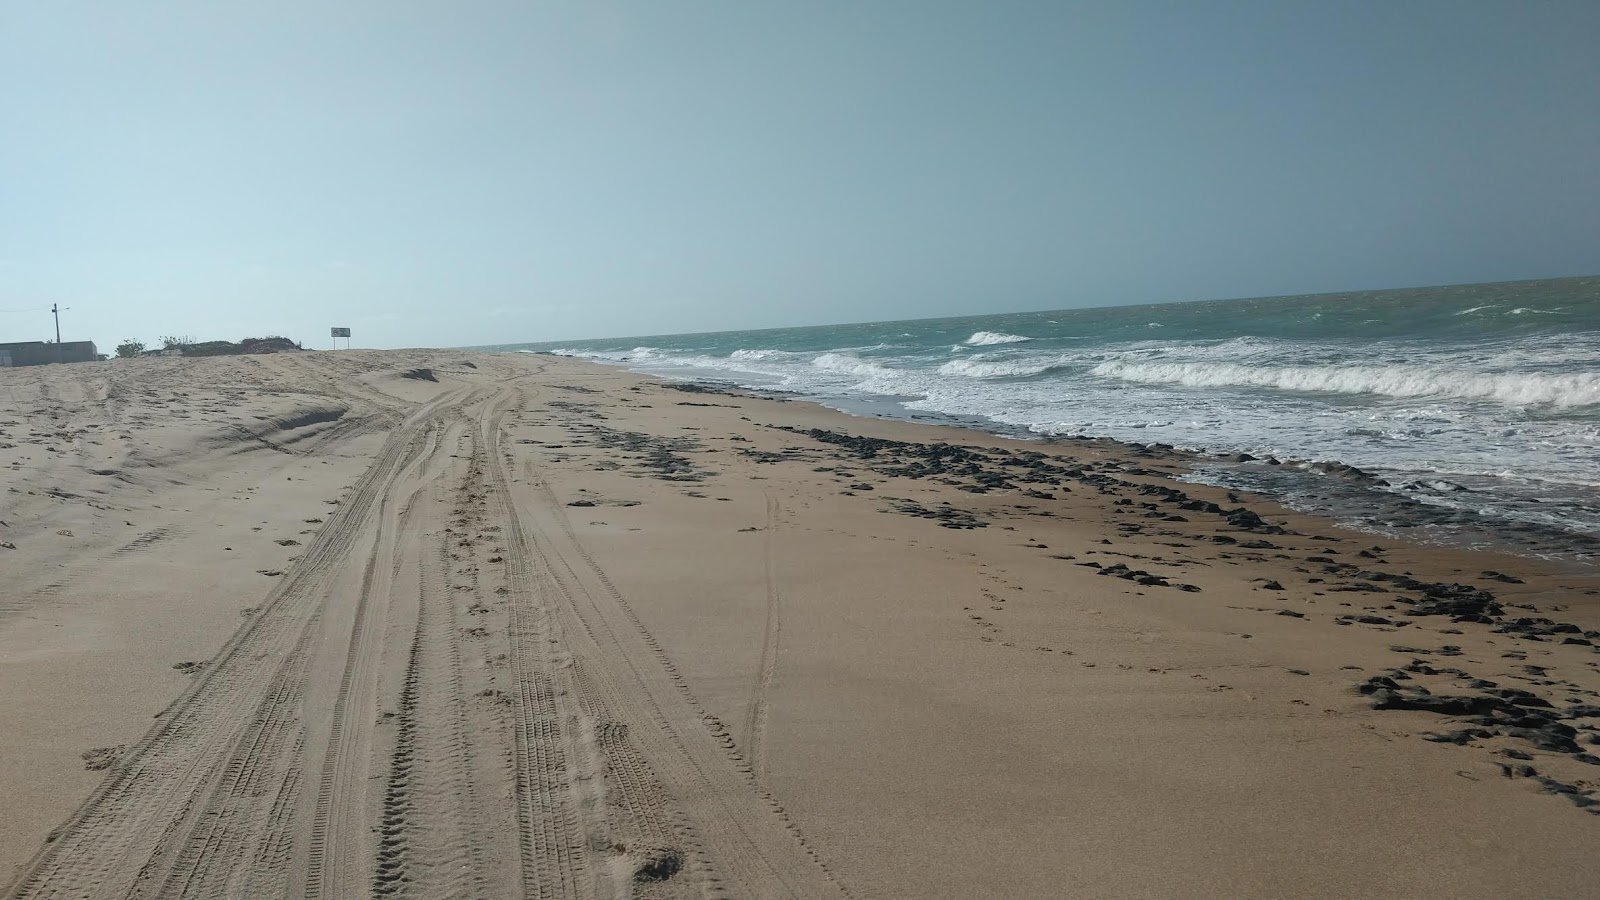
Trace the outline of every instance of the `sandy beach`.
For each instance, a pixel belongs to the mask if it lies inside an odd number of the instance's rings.
[[[0,879],[7,897],[979,897],[1584,896],[1600,885],[1600,576],[1558,562],[1442,549],[1349,531],[1257,498],[1177,481],[1183,457],[1105,441],[1005,441],[972,431],[850,417],[812,404],[659,381],[573,359],[460,351],[349,351],[202,359],[151,358],[0,371]]]

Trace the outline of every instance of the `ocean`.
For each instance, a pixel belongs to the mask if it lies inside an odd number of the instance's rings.
[[[1587,565],[1600,564],[1600,276],[1510,283],[1052,311],[797,328],[502,345],[487,349],[556,353],[615,364],[646,373],[793,393],[854,414],[949,422],[1012,436],[1041,438],[1100,437],[1197,451],[1192,480],[1271,494],[1294,508],[1325,514],[1360,530],[1458,546],[1490,547]]]

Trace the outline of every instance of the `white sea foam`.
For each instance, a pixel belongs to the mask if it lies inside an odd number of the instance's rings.
[[[1134,363],[1111,361],[1095,366],[1090,374],[1140,383],[1180,385],[1186,387],[1263,387],[1297,391],[1387,395],[1395,397],[1445,397],[1474,400],[1489,400],[1513,406],[1544,405],[1570,407],[1600,404],[1600,374],[1483,374],[1450,369],[1395,366],[1300,366],[1258,367],[1224,363]]]
[[[614,351],[565,348],[558,348],[550,351],[552,354],[601,361],[620,362],[624,361],[633,362],[668,361],[679,358],[676,353],[657,348],[640,346],[628,351],[612,350]]]
[[[849,354],[830,352],[819,355],[813,359],[811,365],[822,370],[866,377],[894,375],[894,370]]]
[[[1025,342],[1033,340],[1029,337],[1001,332],[979,331],[970,336],[964,343],[973,346],[985,346]]]
[[[938,368],[940,375],[974,378],[1023,378],[1041,375],[1058,367],[1063,360],[1059,357],[1048,358],[1034,357],[1017,357],[996,359],[982,355],[949,361]]]
[[[728,358],[735,360],[805,360],[813,357],[820,351],[788,350],[765,348],[739,349],[729,354]],[[850,355],[895,349],[898,345],[879,343],[874,345],[839,347],[819,352],[837,354]]]

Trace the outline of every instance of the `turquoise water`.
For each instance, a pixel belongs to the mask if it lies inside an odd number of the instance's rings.
[[[784,329],[503,345],[492,349],[560,352],[672,377],[713,378],[746,386],[794,392],[854,412],[865,407],[905,416],[947,416],[1002,432],[1048,436],[1099,436],[1194,449],[1215,458],[1196,473],[1200,480],[1274,492],[1298,506],[1331,513],[1361,527],[1459,543],[1509,543],[1543,555],[1588,555],[1583,535],[1600,534],[1600,282],[1600,276],[1515,283],[1026,313]],[[1352,485],[1305,464],[1334,460],[1369,471],[1388,483]],[[1227,462],[1221,457],[1241,452],[1293,461],[1290,466]]]

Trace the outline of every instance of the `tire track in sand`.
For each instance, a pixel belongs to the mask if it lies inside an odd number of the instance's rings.
[[[377,658],[381,650],[383,627],[397,559],[396,549],[404,523],[386,529],[384,521],[389,498],[385,497],[378,512],[378,532],[363,572],[340,683],[332,712],[309,835],[305,897],[312,898],[357,896],[367,880],[366,839],[366,770],[370,763],[371,717],[365,714],[373,707],[377,684]],[[352,705],[361,713],[352,717]]]
[[[302,707],[306,701],[306,680],[314,670],[323,612],[319,609],[305,629],[292,657],[293,678],[285,680],[259,710],[249,729],[250,738],[239,745],[222,781],[212,790],[198,818],[186,835],[180,831],[143,871],[141,882],[164,869],[166,880],[154,897],[230,897],[255,895],[265,883],[280,889],[293,860],[297,834],[306,830],[299,815],[299,788],[304,778],[306,731]],[[388,570],[379,564],[395,557],[396,535],[408,529],[411,503],[396,504],[391,490],[378,497],[373,536],[357,600],[346,658],[355,656],[364,643],[365,624],[376,573]],[[392,483],[399,486],[430,464],[438,451],[437,430],[430,422]],[[324,756],[349,757],[340,738],[342,728],[332,728]],[[336,726],[352,679],[347,672],[335,710]],[[318,818],[309,831],[315,843],[327,820]],[[275,798],[269,808],[261,797]],[[336,581],[323,588],[337,591]]]
[[[473,781],[474,756],[469,740],[461,656],[461,631],[445,577],[450,558],[448,531],[433,535],[406,568],[415,568],[416,619],[396,714],[396,733],[383,800],[371,895],[447,900],[487,896],[485,864],[480,849],[491,826],[478,815],[480,793]],[[437,484],[429,490],[426,501],[436,509],[448,510]]]
[[[714,869],[730,896],[821,898],[849,895],[808,847],[784,811],[760,790],[723,726],[695,700],[673,664],[610,579],[577,540],[558,500],[529,464],[521,469],[525,486],[514,495],[505,468],[510,460],[497,419],[485,421],[485,444],[494,448],[496,487],[515,498],[505,516],[508,545],[516,545],[552,576],[543,600],[575,626],[564,630],[568,651],[590,676],[612,716],[629,727],[627,732],[685,820],[696,846],[690,853]]]
[[[631,741],[628,724],[613,717],[584,660],[574,655],[566,633],[575,623],[563,622],[560,606],[552,601],[559,589],[544,556],[531,546],[518,521],[507,472],[498,412],[485,417],[484,436],[490,482],[486,489],[497,521],[503,524],[506,587],[515,610],[540,624],[542,656],[562,709],[561,720],[569,726],[563,738],[571,797],[582,812],[578,826],[588,846],[587,860],[596,895],[637,897],[664,900],[704,896],[681,875],[688,862],[701,877],[709,870],[702,858],[685,859],[686,846],[693,857],[692,841],[683,840],[688,826],[644,758]]]
[[[559,641],[533,595],[530,558],[515,522],[515,514],[499,455],[498,411],[488,407],[479,423],[479,438],[474,451],[474,467],[484,479],[490,518],[500,524],[505,542],[504,562],[508,602],[516,794],[523,895],[538,898],[573,898],[593,894],[593,880],[574,782],[575,765],[569,753],[570,738],[565,726],[577,717],[559,701],[551,649]]]
[[[8,889],[5,896],[17,898],[137,897],[159,892],[166,883],[190,884],[188,869],[218,869],[202,880],[211,885],[234,884],[237,870],[264,863],[271,868],[256,883],[279,883],[291,856],[271,837],[270,820],[295,808],[299,785],[299,703],[305,684],[308,637],[330,598],[326,590],[359,538],[371,534],[374,509],[406,467],[423,451],[425,433],[438,409],[460,399],[460,392],[450,392],[419,408],[394,430],[350,493],[295,566],[262,603],[256,616],[235,634],[187,691],[174,702]],[[228,829],[241,820],[248,821],[242,854],[211,851],[213,828]]]
[[[776,576],[776,530],[781,509],[777,498],[768,493],[765,498],[765,530],[763,552],[766,617],[762,648],[744,720],[745,752],[753,777],[759,782],[764,780],[766,768],[765,735],[768,710],[768,694],[776,674],[781,640],[781,595]]]

